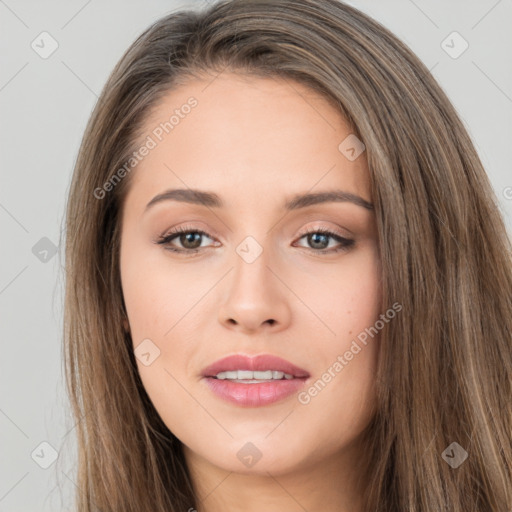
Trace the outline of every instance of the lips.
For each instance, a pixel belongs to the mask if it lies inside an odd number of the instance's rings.
[[[306,370],[300,368],[288,361],[273,355],[260,355],[252,357],[240,354],[236,354],[219,360],[206,368],[202,372],[202,384],[206,385],[215,395],[223,400],[241,407],[261,407],[285,400],[300,391],[304,387],[309,374]],[[277,372],[283,372],[276,375],[288,374],[287,378],[277,378],[269,380],[247,379],[244,375],[241,380],[235,380],[215,377],[221,372],[232,372],[239,370],[238,377],[245,371],[254,372],[267,372],[271,370]]]
[[[266,371],[270,370],[279,371],[292,375],[295,378],[305,378],[309,377],[309,373],[305,370],[295,365],[288,361],[276,356],[263,354],[251,357],[241,354],[236,354],[219,360],[204,369],[200,374],[204,377],[214,377],[220,372],[240,370],[261,371]]]

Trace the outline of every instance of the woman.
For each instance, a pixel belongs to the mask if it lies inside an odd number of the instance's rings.
[[[90,119],[76,164],[67,209],[65,337],[67,380],[77,426],[79,452],[77,506],[80,511],[282,510],[499,512],[512,509],[512,355],[511,248],[493,190],[473,145],[456,112],[425,66],[390,32],[358,10],[334,0],[232,0],[219,3],[202,12],[176,12],[156,22],[135,41],[112,72]]]

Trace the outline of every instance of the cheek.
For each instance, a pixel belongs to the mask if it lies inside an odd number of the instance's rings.
[[[343,305],[346,309],[338,309],[343,315],[351,327],[348,334],[355,337],[360,331],[374,324],[380,312],[382,300],[379,264],[377,255],[375,249],[371,248],[372,249],[358,255],[357,260],[352,268],[346,273],[344,281],[340,285],[333,302],[339,305]]]
[[[309,296],[322,314],[322,318],[334,333],[317,336],[316,351],[310,353],[311,360],[319,362],[315,376],[310,380],[300,401],[303,406],[312,416],[308,421],[314,424],[314,429],[326,436],[332,435],[332,424],[343,426],[348,434],[359,432],[367,423],[371,417],[375,394],[374,384],[378,358],[380,329],[374,329],[381,314],[381,302],[380,269],[377,251],[373,246],[365,251],[359,251],[350,261],[347,257],[345,266],[336,268],[329,281],[323,278],[323,282],[330,282],[329,293],[321,295],[319,288],[311,288]]]
[[[303,283],[300,293],[307,305],[313,310],[328,329],[323,329],[321,338],[328,344],[324,347],[328,354],[334,345],[341,350],[348,338],[356,336],[366,328],[374,324],[379,315],[382,301],[381,292],[380,269],[377,251],[373,244],[358,251],[346,256],[340,265],[327,265],[319,271],[318,266]]]
[[[123,289],[138,372],[147,395],[167,426],[173,431],[182,435],[182,430],[186,432],[189,427],[186,419],[193,409],[194,404],[188,391],[189,385],[189,362],[193,359],[196,348],[191,337],[198,334],[194,326],[202,310],[197,303],[204,293],[205,285],[187,280],[183,271],[171,270],[154,261],[150,265],[148,259],[140,260],[148,263],[141,267],[134,258],[126,258],[123,276]],[[149,353],[149,365],[142,355]]]
[[[168,404],[187,404],[189,397],[180,384],[185,382],[196,369],[190,367],[198,348],[194,340],[205,317],[216,318],[213,311],[205,312],[204,307],[207,303],[200,301],[211,286],[211,274],[195,274],[193,280],[185,270],[185,265],[172,262],[161,248],[148,247],[139,241],[134,242],[128,233],[123,240],[120,257],[122,287],[139,374],[147,393],[158,411],[165,411]],[[145,358],[141,355],[150,353]]]
[[[154,247],[151,242],[135,242],[135,237],[128,234],[123,240],[120,258],[122,288],[134,344],[145,338],[153,338],[166,342],[180,326],[183,321],[190,323],[190,318],[194,317],[196,309],[201,309],[200,300],[211,286],[211,273],[194,273],[193,279],[186,269],[186,263],[173,261],[161,247]]]
[[[338,294],[333,301],[338,307],[337,337],[339,341],[335,343],[335,351],[329,350],[332,362],[342,355],[347,364],[340,373],[343,377],[343,385],[349,396],[356,397],[363,392],[373,379],[376,369],[380,329],[374,328],[382,312],[382,295],[380,269],[377,251],[373,248],[359,255],[357,263],[352,270],[346,277],[345,286],[341,286]]]

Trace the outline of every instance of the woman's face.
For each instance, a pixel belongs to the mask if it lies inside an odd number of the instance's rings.
[[[121,270],[122,286],[138,368],[146,392],[168,428],[183,442],[189,466],[207,465],[234,472],[278,475],[346,459],[373,415],[378,338],[366,332],[379,318],[381,304],[378,244],[374,211],[348,200],[296,199],[306,194],[349,193],[371,203],[369,174],[364,152],[337,110],[306,86],[288,80],[247,78],[225,72],[214,79],[196,80],[169,93],[147,120],[122,215]],[[242,359],[202,374],[216,361],[232,355],[280,357],[297,368],[282,366],[282,361],[260,359],[260,367]],[[213,378],[221,370],[253,370],[264,373],[232,373]],[[147,206],[155,197],[177,188],[184,191],[158,200]],[[192,189],[213,195],[190,197]],[[189,234],[170,233],[180,227]],[[168,235],[166,244],[155,243]],[[292,379],[275,372],[288,372]]]

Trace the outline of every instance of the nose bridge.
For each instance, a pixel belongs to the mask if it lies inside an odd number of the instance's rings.
[[[235,323],[246,330],[255,330],[267,322],[273,325],[286,323],[289,315],[286,299],[278,279],[273,275],[271,258],[273,251],[268,245],[264,247],[253,235],[247,235],[235,248],[233,263],[234,268],[230,278],[230,283],[219,309],[219,320],[223,323]]]
[[[251,290],[245,290],[243,289],[248,287],[253,288],[253,293],[257,288],[259,292],[263,287],[268,293],[268,288],[272,284],[268,281],[271,273],[267,267],[272,265],[269,258],[272,252],[268,243],[265,245],[265,240],[261,240],[263,235],[258,236],[261,242],[252,235],[247,235],[235,248],[234,267],[234,274],[232,278],[234,282],[234,287],[239,287],[250,294]]]

